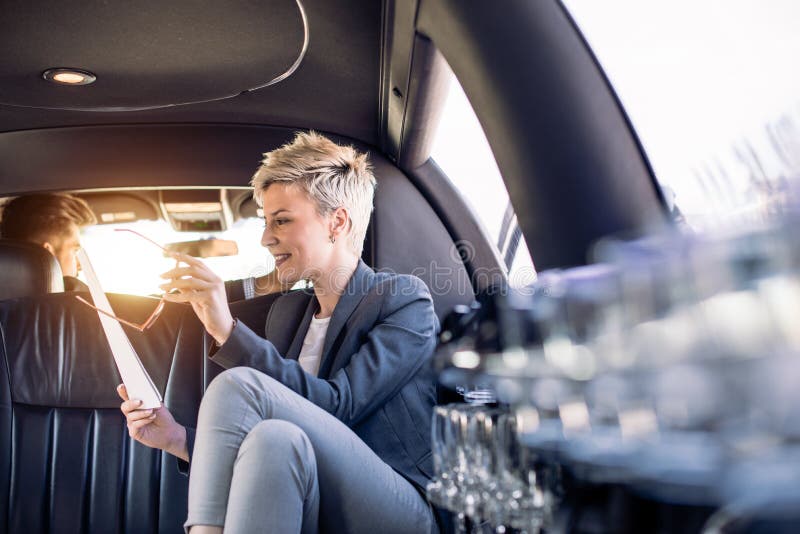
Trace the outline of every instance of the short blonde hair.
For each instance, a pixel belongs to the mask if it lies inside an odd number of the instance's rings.
[[[341,146],[314,131],[307,133],[298,133],[292,141],[275,150],[265,153],[262,163],[251,180],[254,191],[253,195],[258,205],[262,206],[261,195],[271,184],[297,185],[316,203],[319,215],[324,216],[341,207],[347,210],[351,223],[348,236],[350,247],[357,255],[361,255],[372,209],[376,182],[365,153],[359,153],[351,146]]]

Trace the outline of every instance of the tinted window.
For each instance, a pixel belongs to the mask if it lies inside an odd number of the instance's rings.
[[[516,217],[509,204],[509,196],[488,142],[477,118],[463,90],[453,75],[439,126],[433,144],[432,157],[462,195],[474,212],[494,245],[509,268],[509,281],[512,287],[521,287],[530,284],[535,278],[535,269],[525,241],[516,222]]]

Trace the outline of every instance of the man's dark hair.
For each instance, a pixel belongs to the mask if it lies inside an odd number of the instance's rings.
[[[18,197],[7,203],[2,210],[2,219],[0,223],[0,234],[2,238],[26,241],[40,244],[66,235],[70,221],[80,227],[97,223],[96,218],[87,203],[78,197],[66,194],[33,194]]]

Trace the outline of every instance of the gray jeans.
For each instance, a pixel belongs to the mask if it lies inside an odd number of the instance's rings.
[[[345,425],[328,413],[265,374],[249,368],[241,367],[224,372],[211,383],[202,401],[191,467],[189,486],[188,516],[185,526],[200,525],[224,526],[225,532],[314,533],[318,531],[344,533],[428,533],[437,531],[430,506],[414,486],[385,463]]]

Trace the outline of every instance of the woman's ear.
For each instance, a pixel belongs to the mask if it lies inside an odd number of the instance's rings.
[[[349,214],[345,207],[338,207],[332,213],[330,219],[331,236],[337,238],[343,237],[349,231],[350,225],[350,221]]]
[[[52,244],[48,242],[43,242],[45,243],[42,243],[43,248],[44,248],[54,256],[56,256],[55,248],[54,248]]]

